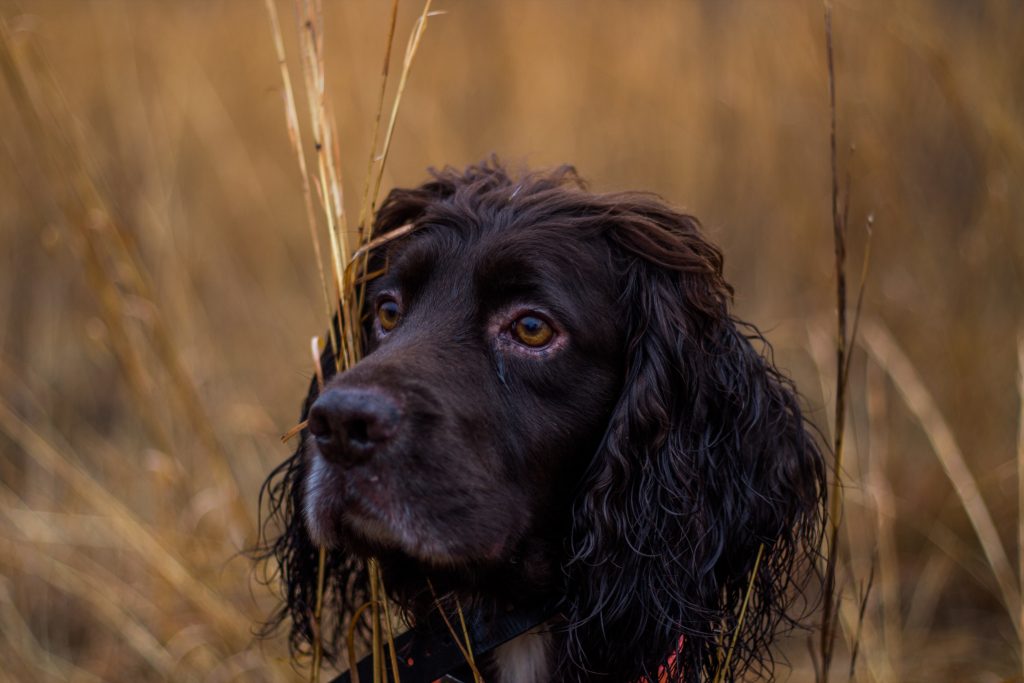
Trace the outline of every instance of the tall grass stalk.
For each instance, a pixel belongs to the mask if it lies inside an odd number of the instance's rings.
[[[834,638],[842,635],[849,651],[857,650],[869,670],[871,681],[890,681],[894,679],[886,650],[883,646],[882,636],[875,627],[869,613],[862,621],[859,615],[859,608],[856,601],[842,600],[842,587],[840,586],[833,604],[835,611],[833,616],[834,624],[842,627],[834,630]],[[834,337],[828,330],[829,324],[808,326],[807,337],[807,346],[815,366],[822,396],[828,396],[832,386],[829,381],[833,374]],[[844,491],[844,502],[854,502],[868,507],[873,501],[858,488],[854,487]],[[815,680],[821,680],[822,675],[820,650],[809,644],[814,668]],[[845,520],[841,527],[848,547],[857,547],[854,528]],[[854,558],[850,558],[846,568],[850,576],[855,576]],[[834,426],[834,403],[827,413],[830,426]]]
[[[373,683],[381,683],[383,672],[383,663],[381,637],[380,591],[381,585],[379,566],[375,558],[369,558],[368,563],[368,578],[370,585],[370,608],[371,614],[372,644]]]
[[[475,683],[482,683],[482,676],[477,668],[472,650],[472,644],[462,616],[461,605],[456,594],[452,596],[461,622],[465,641],[462,640],[451,622],[446,609],[437,594],[431,581],[427,578],[427,584],[436,607],[454,643],[467,663],[470,667]]]
[[[346,652],[352,683],[360,683],[360,679],[359,670],[357,665],[356,652],[355,633],[364,613],[372,607],[372,601],[367,601],[354,610],[347,629]]]
[[[359,243],[365,241],[364,233],[369,229],[369,222],[372,202],[370,197],[371,185],[375,176],[374,168],[378,161],[377,149],[379,142],[379,136],[390,70],[391,55],[397,20],[398,8],[399,4],[398,0],[393,0],[381,74],[379,93],[373,128],[370,150],[368,156],[363,193],[357,227]],[[384,163],[380,163],[381,171]]]
[[[320,0],[295,0],[295,6],[299,32],[299,52],[307,99],[310,132],[314,143],[317,173],[313,180],[327,229],[332,259],[335,305],[331,306],[338,318],[341,335],[334,350],[339,369],[350,367],[357,361],[356,336],[352,328],[351,312],[346,306],[343,278],[344,263],[348,260],[347,220],[339,165],[333,152],[336,142],[334,127],[328,113],[324,52],[324,22]]]
[[[395,643],[395,635],[391,607],[382,582],[380,588],[380,593],[381,601],[387,633],[387,639],[389,658],[394,683],[401,683],[400,674]]]
[[[742,628],[748,606],[753,590],[764,551],[764,544],[759,546],[741,607],[736,626],[733,631],[729,647],[722,662],[713,679],[713,683],[720,683],[727,679],[732,656]]]
[[[915,369],[889,332],[879,324],[865,325],[862,337],[866,351],[890,378],[907,406],[921,425],[977,536],[991,571],[996,580],[1002,600],[1017,634],[1021,636],[1024,626],[1018,618],[1020,614],[1020,595],[1008,557],[983,496],[950,427]]]
[[[1020,403],[1020,411],[1018,425],[1017,456],[1018,480],[1018,550],[1019,590],[1019,613],[1017,618],[1022,680],[1024,680],[1024,628],[1020,627],[1024,624],[1024,328],[1018,332],[1017,348],[1018,370],[1018,392]]]
[[[862,641],[863,628],[866,622],[866,612],[874,581],[875,573],[875,564],[872,563],[868,578],[860,596],[856,627],[852,640],[852,644],[848,674],[848,681],[853,681],[855,675],[858,658]]]
[[[328,226],[334,268],[333,289],[339,325],[343,327],[346,320],[342,313],[342,299],[340,289],[338,244],[334,224],[336,214],[330,210],[326,197],[324,171],[324,137],[321,125],[323,86],[322,62],[318,62],[317,39],[322,37],[322,33],[312,33],[322,23],[309,15],[315,10],[308,4],[296,0],[296,16],[300,26],[300,51],[305,88],[311,119],[311,127],[317,153],[319,176],[318,193]],[[323,269],[319,233],[311,195],[311,182],[299,125],[294,91],[291,82],[281,29],[274,0],[266,0],[266,6],[282,79],[286,122],[289,138],[299,166],[306,215],[323,292],[328,321],[328,328],[336,365],[339,369],[348,355],[339,351],[344,345],[330,322],[336,310],[328,289]],[[321,623],[325,579],[326,551],[322,546],[319,550],[316,595],[312,618],[313,646],[310,681],[319,681],[323,647]],[[314,343],[314,363],[321,388],[320,359]],[[301,30],[303,16],[308,26],[306,31]]]
[[[850,179],[847,175],[844,196],[840,196],[837,142],[837,125],[836,84],[831,1],[824,2],[824,25],[829,101],[829,140],[831,216],[836,284],[835,383],[832,482],[828,498],[828,544],[825,553],[824,589],[819,650],[820,666],[818,672],[821,683],[828,683],[836,636],[836,627],[841,610],[837,608],[836,579],[840,554],[840,533],[844,520],[843,479],[844,455],[849,379],[852,362],[852,349],[856,344],[862,312],[871,254],[871,238],[874,219],[869,214],[866,226],[866,241],[851,331],[848,334],[847,295],[847,232],[850,204]],[[863,610],[857,619],[856,640],[862,635]],[[854,650],[860,646],[855,639]]]
[[[466,652],[468,656],[468,662],[471,668],[474,678],[474,683],[483,683],[479,672],[476,665],[472,642],[467,626],[460,600],[456,596],[455,601],[457,614],[459,618],[461,633],[466,646]]]
[[[342,371],[353,366],[361,358],[360,319],[366,282],[370,274],[364,273],[369,250],[409,231],[400,229],[371,241],[369,225],[374,212],[401,102],[411,68],[429,18],[431,1],[427,0],[411,32],[382,148],[378,154],[377,149],[390,69],[390,60],[397,20],[398,0],[392,2],[379,94],[355,243],[350,245],[342,182],[339,138],[327,98],[324,55],[324,17],[320,0],[295,0],[299,37],[299,52],[309,116],[309,126],[316,154],[316,174],[312,179],[305,158],[294,93],[291,83],[280,25],[273,0],[266,2],[284,89],[286,123],[293,149],[298,159],[307,216],[327,304],[329,326],[336,370]],[[387,637],[394,678],[398,678],[393,629],[378,564],[372,557],[368,563],[371,597],[368,607],[371,616],[373,683],[380,683],[384,673],[382,637]],[[316,604],[313,615],[314,637],[310,681],[319,680],[322,651],[321,614],[326,573],[326,548],[319,550]],[[333,302],[322,271],[317,219],[313,208],[310,188],[315,188],[331,251]],[[354,631],[349,629],[349,666],[356,677],[352,652]],[[337,321],[340,334],[336,335],[332,318]],[[387,619],[387,629],[382,631],[381,618]],[[353,621],[365,610],[358,609]]]
[[[847,342],[846,318],[845,228],[839,202],[837,158],[835,81],[831,3],[825,2],[825,28],[830,114],[831,209],[835,260],[837,319],[836,350],[836,382],[833,445],[833,481],[829,497],[829,544],[827,552],[820,646],[821,682],[828,682],[835,635],[835,582],[839,550],[839,537],[842,509],[842,474],[846,405],[846,383],[845,379]]]
[[[266,0],[265,4],[270,22],[273,41],[282,79],[286,123],[290,142],[298,163],[303,193],[304,205],[314,253],[314,257],[321,285],[327,317],[329,318],[334,314],[323,266],[323,259],[316,216],[312,200],[309,175],[295,101],[295,97],[288,66],[281,29],[276,7],[275,0]],[[338,345],[334,333],[334,326],[330,325],[329,332],[333,348],[337,349]],[[315,365],[319,368],[319,359]]]
[[[896,680],[900,680],[903,645],[902,640],[903,628],[900,609],[902,602],[900,586],[899,556],[894,524],[897,517],[892,489],[886,476],[888,460],[887,400],[883,374],[876,364],[869,364],[867,371],[866,397],[869,431],[869,458],[867,479],[871,500],[875,508],[875,526],[878,541],[877,546],[882,608],[882,631],[886,650]]]
[[[375,211],[381,187],[384,169],[390,150],[400,105],[407,83],[409,74],[421,41],[426,29],[428,20],[433,15],[430,11],[432,0],[425,0],[422,11],[411,32],[406,48],[396,94],[394,99],[382,149],[379,156],[379,162],[373,188],[368,215],[372,216]]]

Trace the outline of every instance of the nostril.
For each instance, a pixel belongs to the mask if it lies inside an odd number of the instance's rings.
[[[342,447],[339,439],[339,435],[334,427],[330,418],[330,412],[323,404],[315,403],[309,412],[307,428],[310,434],[315,438],[318,450],[326,459],[335,460],[342,458]]]
[[[330,427],[326,419],[321,412],[313,408],[308,415],[307,429],[313,436],[319,438],[329,436],[330,432]]]
[[[350,441],[360,445],[369,445],[370,440],[368,426],[366,421],[358,418],[354,418],[346,424],[347,435]]]

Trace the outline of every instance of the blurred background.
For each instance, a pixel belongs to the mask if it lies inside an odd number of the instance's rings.
[[[279,437],[296,423],[311,372],[310,337],[323,333],[325,318],[296,161],[285,124],[281,79],[266,9],[260,2],[0,1],[0,537],[0,681],[301,680],[309,673],[289,663],[282,638],[259,641],[252,632],[276,601],[241,551],[254,543],[260,482],[290,451]],[[1024,289],[1024,8],[1019,2],[889,1],[835,2],[834,31],[840,185],[847,213],[851,310],[870,241],[862,324],[851,367],[844,473],[846,493],[840,574],[842,629],[832,679],[847,680],[852,642],[859,642],[855,681],[1001,681],[1021,679],[1018,531],[1019,375]],[[437,0],[404,95],[383,188],[419,183],[429,165],[466,165],[495,152],[514,168],[573,163],[596,190],[648,189],[699,217],[724,252],[739,314],[764,329],[782,366],[796,378],[815,422],[831,440],[835,391],[835,267],[832,236],[828,77],[821,2],[585,2]],[[328,0],[324,6],[327,89],[337,126],[347,209],[355,222],[368,158],[390,2]],[[814,680],[805,633],[786,640],[780,679]],[[285,45],[302,102],[294,5],[279,2]],[[421,4],[403,0],[395,42],[396,62]]]

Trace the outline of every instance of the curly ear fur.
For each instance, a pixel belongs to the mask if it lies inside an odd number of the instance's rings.
[[[636,672],[660,681],[695,681],[713,678],[732,636],[760,546],[764,550],[726,681],[748,671],[771,678],[773,662],[769,645],[785,615],[798,577],[811,567],[820,539],[824,477],[824,461],[804,422],[793,386],[750,341],[767,344],[756,329],[735,319],[727,311],[732,291],[723,279],[721,253],[701,237],[697,221],[637,195],[619,201],[607,233],[621,252],[630,333],[625,384],[601,447],[592,464],[577,502],[568,572],[568,670],[581,669],[606,681],[636,680]]]

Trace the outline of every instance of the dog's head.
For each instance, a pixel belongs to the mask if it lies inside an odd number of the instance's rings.
[[[669,680],[688,680],[715,669],[749,586],[751,596],[733,660],[733,672],[771,659],[766,647],[785,613],[792,581],[818,546],[824,471],[821,455],[806,429],[792,386],[750,342],[761,335],[729,314],[731,290],[722,277],[722,255],[701,234],[698,223],[649,195],[588,193],[570,168],[513,179],[498,164],[482,164],[461,172],[445,168],[418,189],[392,191],[377,214],[375,236],[411,225],[412,231],[373,252],[363,314],[365,358],[309,398],[307,432],[300,450],[267,481],[271,506],[287,527],[271,546],[289,593],[282,613],[293,616],[293,644],[308,640],[318,545],[328,548],[328,602],[341,624],[366,589],[361,557],[379,556],[395,599],[417,617],[416,596],[430,577],[448,589],[483,596],[560,596],[563,670],[569,680],[598,673],[610,680],[634,680],[668,664]]]
[[[329,381],[309,412],[311,469],[306,481],[305,517],[314,539],[327,545],[349,544],[368,551],[393,550],[430,565],[501,564],[515,556],[547,554],[537,540],[565,534],[569,498],[601,439],[622,385],[627,303],[613,275],[626,269],[603,234],[574,213],[579,199],[551,180],[518,186],[494,170],[465,177],[446,176],[418,190],[392,192],[379,214],[377,233],[414,222],[415,232],[378,250],[369,270],[385,270],[366,290],[366,355],[355,367]]]

